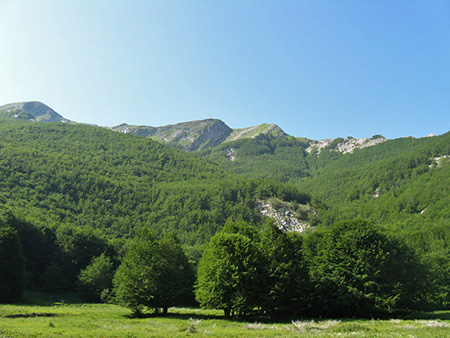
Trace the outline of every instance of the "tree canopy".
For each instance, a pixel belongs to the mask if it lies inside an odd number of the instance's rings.
[[[306,238],[306,252],[308,256],[310,276],[314,293],[312,310],[319,315],[333,316],[370,317],[396,313],[413,310],[420,306],[425,306],[424,301],[427,297],[426,286],[427,271],[417,260],[414,254],[405,246],[387,237],[373,225],[363,220],[338,222],[325,230],[316,232]]]
[[[159,241],[154,234],[147,230],[143,230],[130,246],[115,274],[113,281],[115,298],[117,303],[131,309],[135,315],[141,315],[145,308],[152,308],[157,312],[162,308],[165,314],[169,306],[184,305],[192,298],[192,288],[194,281],[194,275],[187,258],[184,254],[176,238],[172,235]]]

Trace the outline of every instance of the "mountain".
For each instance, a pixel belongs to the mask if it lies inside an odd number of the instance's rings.
[[[263,124],[255,126],[246,128],[237,129],[233,129],[233,131],[224,142],[228,142],[235,141],[240,139],[249,138],[254,138],[260,135],[270,135],[276,138],[285,138],[287,135],[280,127],[275,124]]]
[[[232,129],[227,126],[224,122],[216,119],[205,119],[207,120],[193,121],[160,127],[142,126],[132,126],[125,124],[120,125],[112,128],[112,130],[151,138],[157,140],[173,147],[187,151],[195,151],[216,146],[220,144],[232,133]]]
[[[5,210],[10,210],[21,222],[25,220],[41,231],[42,243],[37,250],[31,238],[23,248],[30,251],[26,259],[37,259],[35,252],[45,253],[49,243],[56,247],[52,260],[45,258],[35,270],[39,283],[45,283],[45,271],[61,271],[55,281],[59,281],[67,262],[60,260],[62,250],[77,268],[70,273],[72,280],[85,265],[108,248],[98,244],[106,237],[119,253],[125,242],[143,228],[149,228],[158,236],[174,232],[195,261],[199,258],[203,247],[228,219],[258,224],[265,216],[272,217],[284,231],[303,230],[313,225],[325,228],[342,220],[366,219],[389,237],[406,244],[431,271],[430,282],[443,306],[450,306],[449,288],[450,270],[450,133],[422,138],[404,138],[389,140],[379,135],[364,139],[342,138],[316,141],[287,135],[278,126],[269,124],[234,130],[221,121],[213,119],[181,123],[173,126],[155,127],[121,125],[112,129],[71,123],[33,123],[37,121],[66,120],[42,103],[31,102],[7,105],[0,108],[0,203],[0,222]],[[97,252],[85,253],[92,248],[98,248]]]
[[[450,221],[450,132],[439,136],[419,138],[405,138],[390,140],[378,135],[371,138],[361,139],[349,138],[332,140],[314,141],[289,136],[281,139],[266,135],[260,135],[252,139],[242,139],[198,152],[197,156],[208,159],[229,170],[249,178],[270,179],[290,184],[312,195],[319,207],[320,223],[327,226],[337,221],[361,217],[383,225],[402,224],[406,227],[420,221],[425,223],[434,220]]]
[[[217,119],[207,119],[195,121],[185,122],[161,127],[141,126],[122,124],[111,128],[112,130],[152,138],[173,147],[186,151],[199,151],[204,149],[213,148],[223,143],[233,141],[244,138],[253,138],[262,134],[271,135],[278,138],[283,138],[287,136],[280,127],[274,124],[263,124],[247,128],[237,129],[232,129],[222,121]]]
[[[56,112],[53,109],[42,103],[37,101],[31,101],[27,102],[23,102],[7,104],[0,107],[0,117],[6,117],[18,119],[22,119],[39,122],[71,122],[67,119],[66,119]]]
[[[196,121],[183,122],[178,124],[156,127],[141,125],[129,125],[125,123],[108,129],[124,133],[128,133],[143,137],[147,137],[176,148],[186,151],[191,152],[214,148],[223,144],[245,139],[254,139],[261,135],[265,135],[282,140],[290,136],[275,124],[263,124],[246,128],[232,129],[219,119],[205,119]],[[36,101],[10,103],[0,107],[0,118],[10,118],[27,120],[35,122],[72,122],[65,118],[43,103]],[[383,136],[359,139],[351,138],[334,140],[330,139],[317,141],[304,139],[308,145],[307,152],[319,152],[325,148],[334,147],[338,151],[346,153],[351,152],[355,149],[359,149],[386,141]],[[229,156],[235,160],[237,153]],[[234,153],[231,147],[228,152]]]

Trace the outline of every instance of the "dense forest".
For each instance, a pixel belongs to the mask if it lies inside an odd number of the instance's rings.
[[[224,167],[248,177],[259,177],[288,183],[313,196],[312,202],[319,212],[319,227],[328,227],[340,221],[356,219],[365,219],[378,226],[387,234],[405,242],[418,253],[422,262],[431,268],[430,283],[441,306],[450,302],[448,295],[450,256],[450,159],[450,132],[443,135],[418,139],[412,138],[394,139],[369,148],[355,150],[352,154],[342,154],[335,149],[337,143],[343,139],[336,140],[320,152],[307,153],[308,140],[290,137],[278,139],[261,135],[253,139],[241,140],[203,151],[197,154],[219,163]],[[228,149],[233,149],[234,160],[230,160]]]
[[[227,315],[234,314],[246,315],[254,311],[274,315],[297,313],[317,315],[379,316],[429,307],[450,307],[450,226],[449,174],[450,134],[420,139],[407,138],[389,141],[348,154],[335,151],[336,141],[321,151],[307,152],[308,140],[291,137],[277,138],[268,134],[235,141],[193,154],[174,149],[149,139],[86,125],[58,123],[37,123],[4,119],[0,122],[0,246],[1,258],[0,287],[11,297],[4,297],[0,302],[19,300],[22,289],[71,290],[92,301],[114,301],[130,308],[138,315],[146,307],[167,311],[167,307],[194,302],[194,294],[199,304],[223,309]],[[258,201],[274,197],[296,206],[309,203],[317,212],[317,226],[302,234],[281,232],[261,214],[257,207]],[[147,296],[132,294],[138,288],[148,291],[152,301]],[[167,282],[175,279],[187,281],[184,285]],[[143,271],[149,274],[141,280],[128,276],[144,276]],[[322,314],[312,304],[321,304]],[[155,263],[140,266],[143,261]],[[255,291],[255,283],[262,287]]]
[[[144,228],[150,228],[158,237],[172,233],[176,235],[193,261],[198,261],[203,247],[228,219],[243,220],[253,223],[261,221],[261,216],[255,207],[257,200],[275,196],[283,200],[304,203],[310,198],[291,187],[280,183],[243,178],[214,164],[148,139],[116,132],[93,126],[57,123],[38,123],[3,120],[0,125],[0,209],[6,220],[2,223],[11,225],[19,234],[24,252],[27,283],[32,286],[40,286],[52,289],[74,289],[78,273],[87,266],[93,258],[106,253],[116,265],[126,249],[128,241]],[[35,257],[35,252],[41,252],[40,257]]]

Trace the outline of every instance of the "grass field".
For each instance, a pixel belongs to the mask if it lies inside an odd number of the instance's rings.
[[[259,322],[225,319],[222,311],[187,308],[171,308],[167,317],[157,316],[137,319],[129,317],[129,310],[110,304],[72,304],[47,301],[44,305],[0,305],[0,338],[13,337],[169,337],[191,337],[195,336],[216,337],[419,337],[450,337],[450,311],[423,314],[408,318],[384,320],[352,320],[348,319],[336,320],[319,320],[301,319],[283,322]]]

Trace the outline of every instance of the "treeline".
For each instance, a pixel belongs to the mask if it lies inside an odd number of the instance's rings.
[[[427,267],[419,261],[414,252],[398,240],[391,238],[367,221],[357,220],[338,223],[307,235],[282,232],[270,222],[261,227],[250,226],[244,223],[231,223],[212,238],[199,265],[196,292],[197,300],[204,306],[223,309],[226,315],[235,313],[241,315],[256,313],[272,316],[289,315],[340,317],[376,317],[393,315],[426,308],[433,300],[427,280]]]
[[[180,243],[173,233],[158,238],[151,230],[143,229],[132,241],[121,247],[114,246],[101,238],[63,230],[64,234],[35,234],[32,241],[24,242],[24,234],[37,230],[14,218],[10,213],[4,213],[0,219],[0,245],[2,270],[0,274],[1,302],[19,301],[21,292],[31,279],[54,292],[60,289],[70,275],[79,294],[89,301],[104,301],[116,303],[130,308],[137,317],[148,311],[167,313],[169,307],[195,304],[194,298],[204,307],[223,309],[225,316],[245,316],[254,315],[270,317],[287,316],[365,317],[370,318],[397,315],[443,305],[436,290],[440,285],[434,267],[424,263],[417,254],[405,242],[387,234],[380,228],[364,220],[344,221],[310,233],[281,232],[270,220],[256,226],[243,221],[228,221],[224,227],[212,237],[198,265],[189,260]],[[32,252],[38,247],[33,241],[45,241],[57,247],[56,252]],[[41,270],[46,259],[54,261]]]

